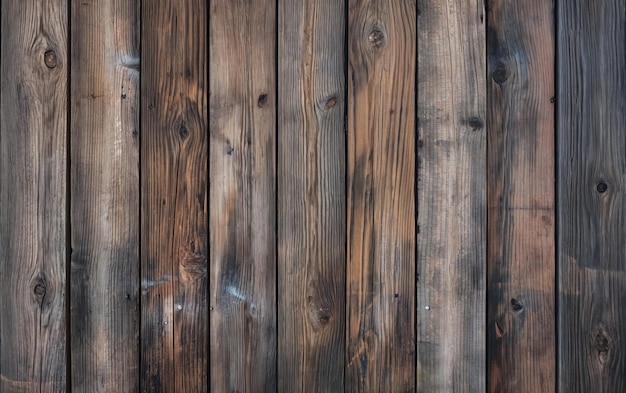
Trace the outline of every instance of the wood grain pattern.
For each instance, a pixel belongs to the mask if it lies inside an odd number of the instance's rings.
[[[0,304],[0,392],[63,392],[66,388],[66,253],[67,109],[67,4],[65,0],[31,1],[1,1],[0,6],[1,21],[0,86],[0,287],[2,292]]]
[[[210,183],[210,253],[211,390],[218,392],[271,392],[277,389],[276,358],[276,155],[276,5],[274,0],[213,0],[210,6],[211,29],[210,34]]]
[[[142,5],[141,162],[142,215],[141,220],[141,281],[142,288],[141,309],[141,377],[142,391],[173,392],[208,392],[208,314],[207,291],[208,227],[207,185],[208,139],[207,43],[206,38],[208,25],[206,3],[202,0],[184,0],[173,2],[167,0],[147,1]]]
[[[626,95],[626,2],[621,0],[558,2],[558,67],[559,71],[558,122],[558,238],[559,300],[558,321],[559,337],[558,348],[559,366],[558,387],[560,392],[589,391],[602,393],[626,391],[626,290],[626,199],[626,155],[624,149],[626,145]]]
[[[71,72],[71,267],[70,302],[72,392],[133,392],[139,389],[139,203],[139,9],[136,3],[123,0],[104,2],[72,2]]]
[[[345,241],[346,237],[345,188],[345,43],[346,11],[344,3],[331,0],[313,2],[306,0],[282,0],[278,5],[278,182],[278,321],[278,392],[344,392],[345,314]]]
[[[416,10],[414,1],[350,0],[348,19],[348,136],[348,196],[347,207],[348,221],[347,316],[347,347],[346,392],[405,392],[415,389],[415,328],[414,319],[415,297],[415,92]]]
[[[488,162],[489,243],[488,256],[488,368],[490,392],[554,392],[556,379],[555,338],[555,306],[554,127],[554,52],[553,5],[551,1],[536,1],[492,0],[488,6],[488,118],[487,123],[489,151]]]
[[[486,155],[485,33],[483,1],[454,0],[443,3],[437,0],[419,0],[418,5],[419,12],[418,93],[418,229],[417,336],[417,391],[422,392],[482,392],[486,390],[485,371],[486,346],[485,339],[486,299]]]

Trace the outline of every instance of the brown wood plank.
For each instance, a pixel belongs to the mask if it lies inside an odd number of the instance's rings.
[[[1,26],[0,81],[0,338],[0,392],[60,392],[66,390],[66,267],[67,95],[67,4],[65,0],[34,1],[4,1],[0,2]]]
[[[211,26],[209,35],[210,55],[210,220],[210,298],[211,390],[217,392],[271,392],[276,390],[276,179],[276,61],[276,4],[274,0],[212,0],[210,7]]]
[[[493,0],[488,3],[487,33],[488,51],[488,173],[488,245],[488,380],[490,392],[554,392],[556,384],[555,321],[555,234],[554,200],[555,196],[554,139],[554,50],[553,1],[536,0],[523,2],[512,0]]]
[[[626,198],[626,153],[626,95],[626,2],[622,0],[582,0],[573,2],[561,1],[558,6],[558,44],[559,94],[557,98],[558,112],[558,241],[559,331],[558,354],[559,360],[558,391],[563,392],[626,392],[626,273]]]
[[[415,198],[415,108],[416,12],[415,1],[349,0],[348,24],[348,101],[347,105],[348,183],[347,213],[348,217],[347,320],[347,351],[346,392],[403,392],[415,389],[415,249],[416,245]]]
[[[345,315],[346,223],[345,200],[345,85],[346,45],[345,41],[346,9],[344,2],[335,1],[281,0],[278,5],[278,183],[278,329],[278,391],[283,392],[344,392]]]
[[[480,392],[486,390],[486,342],[485,338],[486,296],[486,135],[485,125],[486,107],[485,14],[482,0],[456,0],[445,2],[434,0],[419,0],[418,5],[419,12],[418,31],[419,50],[418,55],[418,207],[417,358],[417,388],[419,392]]]
[[[139,385],[138,361],[139,311],[139,46],[139,3],[122,1],[83,1],[72,2],[71,73],[71,267],[70,302],[72,392],[137,392]]]
[[[208,99],[206,38],[208,25],[206,3],[202,0],[186,0],[176,1],[161,0],[144,2],[142,6],[141,93],[141,180],[142,202],[141,233],[141,281],[142,288],[141,307],[141,391],[184,392],[208,392],[208,313],[207,292],[208,222],[207,190],[208,134],[207,103]]]

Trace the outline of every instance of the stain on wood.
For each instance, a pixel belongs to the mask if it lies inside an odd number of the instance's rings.
[[[66,338],[66,269],[67,225],[66,221],[67,171],[67,126],[68,28],[67,2],[63,0],[43,1],[1,1],[0,6],[1,21],[0,86],[0,310],[0,392],[65,392],[67,383]]]
[[[268,392],[277,390],[276,353],[277,344],[276,251],[276,20],[276,4],[274,0],[215,0],[210,3],[211,28],[209,33],[210,59],[210,207],[210,300],[211,390],[222,392]]]
[[[277,165],[278,199],[277,210],[278,223],[278,392],[344,392],[344,386],[346,230],[345,193],[345,69],[346,57],[345,46],[346,8],[344,3],[328,0],[314,1],[278,1],[278,160]]]
[[[415,292],[415,94],[416,13],[415,2],[407,1],[398,2],[350,0],[348,4],[348,33],[347,172],[347,298],[346,321],[347,327],[346,392],[403,392],[415,389],[415,326],[414,322]]]
[[[549,101],[554,95],[554,48],[553,5],[551,1],[518,2],[506,0],[489,1],[487,39],[488,63],[488,168],[489,238],[488,261],[488,319],[487,323],[489,392],[554,392],[556,378],[555,339],[555,294],[554,123],[554,104]]]
[[[485,339],[486,295],[486,130],[481,126],[486,120],[486,80],[484,8],[483,1],[456,0],[443,3],[436,0],[420,0],[418,4],[418,86],[417,109],[419,121],[417,151],[419,169],[417,174],[418,212],[417,303],[417,392],[474,392],[485,391],[486,344]]]
[[[187,0],[172,2],[163,0],[147,2],[142,5],[141,94],[141,212],[141,391],[208,392],[208,304],[207,300],[208,272],[208,183],[208,101],[206,36],[208,28],[206,2],[199,0]]]
[[[625,125],[626,53],[626,2],[613,0],[558,2],[558,120],[557,124],[558,156],[558,293],[558,391],[618,392],[626,390],[626,310],[623,305],[626,291],[626,249],[623,244],[626,233],[626,206],[624,197],[626,164],[624,147],[626,143]]]

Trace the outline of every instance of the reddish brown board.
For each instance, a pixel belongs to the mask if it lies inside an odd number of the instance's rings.
[[[490,392],[554,392],[556,379],[555,328],[555,239],[554,82],[555,50],[552,1],[536,0],[522,2],[513,0],[493,0],[488,3],[488,121],[488,201],[489,205],[488,294],[488,380]]]
[[[348,20],[347,187],[347,322],[346,392],[405,392],[415,389],[415,265],[416,231],[415,213],[416,145],[415,141],[416,6],[414,1],[349,0]]]
[[[123,0],[110,1],[72,1],[71,74],[71,248],[71,364],[72,392],[136,392],[139,387],[139,202],[139,4]]]
[[[0,387],[1,392],[61,392],[66,390],[66,268],[67,106],[68,47],[67,36],[67,2],[63,0],[32,0],[28,1],[1,1],[0,6],[1,21],[0,86]]]
[[[163,392],[208,392],[208,314],[207,293],[208,227],[207,185],[208,139],[207,29],[208,25],[206,3],[202,0],[155,0],[142,3],[141,88],[141,286],[141,390]]]
[[[210,300],[211,390],[217,392],[271,392],[276,390],[276,187],[276,4],[274,0],[213,0],[210,7],[211,29],[209,34],[210,46],[210,250]]]

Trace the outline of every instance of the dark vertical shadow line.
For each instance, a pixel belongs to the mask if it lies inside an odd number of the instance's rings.
[[[560,212],[559,203],[559,189],[558,185],[559,173],[559,153],[558,134],[560,97],[559,90],[559,69],[558,71],[559,58],[559,0],[553,0],[553,7],[554,45],[554,77],[554,94],[556,98],[554,105],[554,174],[555,178],[553,182],[554,196],[554,220],[555,224],[554,233],[554,264],[555,269],[554,284],[554,307],[555,311],[554,326],[554,334],[555,340],[554,344],[555,374],[555,388],[555,392],[559,392],[559,326],[560,319],[559,304],[559,279],[560,275],[559,262],[560,249],[559,226],[559,216]]]
[[[490,194],[489,177],[490,166],[489,163],[489,156],[490,114],[491,110],[490,105],[489,72],[488,45],[487,38],[489,23],[489,0],[484,0],[483,7],[484,34],[485,44],[484,61],[485,59],[485,97],[486,101],[485,116],[486,116],[485,123],[485,166],[486,170],[485,175],[486,179],[485,186],[485,224],[485,284],[486,286],[484,303],[486,312],[484,317],[485,329],[483,333],[483,337],[485,345],[485,386],[488,393],[489,391],[490,350],[489,345],[489,316],[490,312],[489,301],[489,290],[490,286],[489,273],[489,246],[490,242],[489,213],[489,198]]]
[[[274,96],[274,120],[275,138],[274,142],[275,146],[274,179],[274,232],[275,236],[274,240],[275,244],[274,255],[275,283],[274,287],[275,311],[275,327],[274,325],[275,354],[274,387],[278,393],[278,383],[279,377],[278,373],[279,359],[278,325],[279,321],[278,293],[279,283],[278,250],[279,245],[278,216],[278,199],[279,195],[278,184],[279,151],[278,120],[278,114],[279,74],[278,70],[279,60],[279,53],[278,49],[279,41],[279,1],[290,1],[292,0],[275,0],[274,43]]]
[[[138,265],[138,277],[136,278],[138,307],[137,311],[138,331],[138,339],[136,343],[138,367],[137,368],[137,385],[140,391],[142,391],[142,373],[143,369],[142,354],[142,327],[143,323],[142,304],[142,297],[143,295],[141,286],[142,272],[142,248],[143,202],[142,155],[143,123],[142,122],[143,71],[143,53],[142,49],[143,43],[143,7],[144,1],[140,1],[135,12],[139,21],[138,44],[139,48],[139,78],[137,99],[139,111],[137,120],[138,136],[138,182],[139,180],[138,194],[139,198],[138,203],[138,221],[137,225],[138,237],[137,261]]]
[[[419,36],[418,32],[419,26],[419,3],[416,4],[415,15],[416,20],[415,27],[415,34],[416,46],[415,57],[414,100],[414,194],[414,257],[415,269],[413,303],[413,358],[413,367],[414,391],[417,392],[418,388],[418,344],[418,315],[417,311],[419,282],[418,277],[419,273],[418,258],[419,249],[418,245],[419,235],[419,189],[418,185],[419,177],[419,151],[417,147],[417,143],[419,139],[419,116],[418,103],[419,85],[418,81],[419,75]]]
[[[210,240],[211,224],[211,210],[210,201],[211,203],[210,190],[211,186],[210,173],[211,136],[210,131],[211,124],[210,113],[210,108],[211,96],[210,91],[211,81],[210,77],[211,59],[210,47],[211,27],[211,0],[207,0],[206,4],[205,19],[206,17],[205,46],[207,60],[205,86],[208,92],[206,109],[206,121],[207,129],[204,131],[208,133],[207,142],[207,151],[206,176],[207,194],[206,196],[208,205],[207,218],[208,222],[206,234],[207,254],[207,275],[206,290],[208,302],[206,302],[207,312],[206,321],[208,328],[208,336],[206,345],[207,361],[206,391],[211,393],[211,369],[211,357],[211,295],[210,287],[211,279],[211,245]]]
[[[72,392],[72,364],[71,317],[71,271],[72,247],[71,214],[71,112],[72,103],[71,84],[71,76],[72,22],[72,13],[71,0],[67,0],[66,7],[67,28],[66,55],[66,62],[67,66],[66,77],[66,161],[66,179],[65,183],[66,189],[65,217],[66,223],[66,240],[65,271],[66,275],[65,290],[66,334],[66,393]]]

